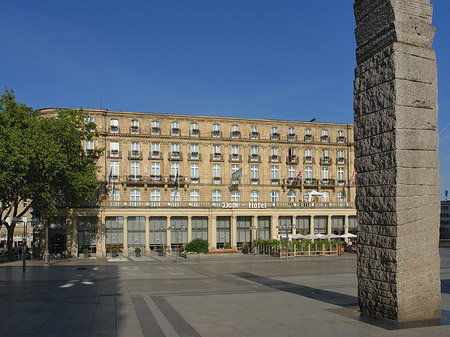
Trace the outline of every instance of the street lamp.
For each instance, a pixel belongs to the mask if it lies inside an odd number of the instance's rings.
[[[28,237],[27,228],[27,224],[29,223],[33,225],[33,226],[39,224],[39,218],[35,217],[32,218],[32,221],[23,221],[19,219],[21,218],[15,217],[13,219],[13,223],[17,224],[18,223],[23,223],[24,228],[23,239],[22,250],[23,270],[24,275],[26,271],[27,246],[27,235]]]
[[[260,227],[259,227],[255,225],[253,225],[252,228],[254,230],[256,230],[256,254],[260,253],[259,252],[258,246],[259,232]]]
[[[282,229],[286,229],[286,260],[288,260],[289,254],[289,229],[295,228],[295,226],[293,225],[282,225],[278,228]]]
[[[177,244],[176,261],[177,265],[178,263],[178,259],[179,251],[180,241],[182,233],[181,231],[187,228],[186,227],[185,225],[180,225],[179,230],[180,228],[180,233],[177,234]],[[169,228],[175,231],[176,227],[177,226],[173,225]]]

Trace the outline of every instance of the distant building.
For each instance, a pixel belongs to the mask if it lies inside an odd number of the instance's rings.
[[[147,253],[160,246],[177,247],[199,237],[208,240],[210,249],[228,247],[238,248],[258,238],[277,238],[279,233],[314,233],[338,233],[356,232],[355,188],[352,183],[354,168],[353,125],[292,121],[109,111],[105,110],[84,110],[97,125],[101,136],[84,144],[86,153],[97,147],[106,149],[100,161],[98,179],[106,184],[108,191],[107,199],[98,206],[67,210],[54,220],[54,227],[63,232],[68,251],[76,254],[87,248],[102,257],[115,246],[126,255],[137,246]],[[42,109],[40,114],[53,115],[57,109]]]
[[[441,245],[446,244],[450,245],[450,200],[442,200],[441,203],[440,224],[440,239]]]

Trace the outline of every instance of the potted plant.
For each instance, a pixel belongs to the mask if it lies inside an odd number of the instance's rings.
[[[84,258],[89,258],[89,250],[88,248],[84,248],[82,251],[83,255],[84,253]]]
[[[141,249],[138,247],[136,247],[135,250],[135,255],[136,257],[140,257],[141,255]]]
[[[112,248],[112,257],[114,257],[118,256],[118,249],[116,248]]]
[[[249,246],[248,245],[244,245],[243,248],[243,254],[248,254],[249,250]]]
[[[164,249],[161,245],[161,247],[159,247],[155,250],[158,252],[158,256],[163,256],[164,254]]]

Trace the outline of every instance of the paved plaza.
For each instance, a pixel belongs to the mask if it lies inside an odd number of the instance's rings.
[[[251,255],[234,258],[218,257],[206,260],[181,259],[177,265],[175,258],[153,256],[140,258],[51,260],[51,265],[45,268],[40,261],[28,261],[26,275],[22,275],[21,261],[0,265],[0,288],[1,304],[0,336],[153,336],[381,336],[450,336],[450,274],[450,248],[441,249],[442,309],[443,319],[435,322],[399,324],[361,318],[358,312],[356,266],[356,255],[347,253],[339,256],[300,257],[287,261],[265,256]]]

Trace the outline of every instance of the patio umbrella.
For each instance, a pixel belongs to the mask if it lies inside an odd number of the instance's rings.
[[[321,239],[325,238],[325,235],[321,234],[309,234],[305,236],[305,239]]]
[[[343,234],[338,237],[342,238],[353,238],[357,237],[357,235],[350,233],[346,233],[348,234]]]
[[[332,233],[330,234],[325,235],[326,240],[327,239],[331,239],[340,238],[340,236]]]
[[[307,237],[301,234],[296,234],[291,236],[293,237],[291,238],[296,239],[302,239]]]

